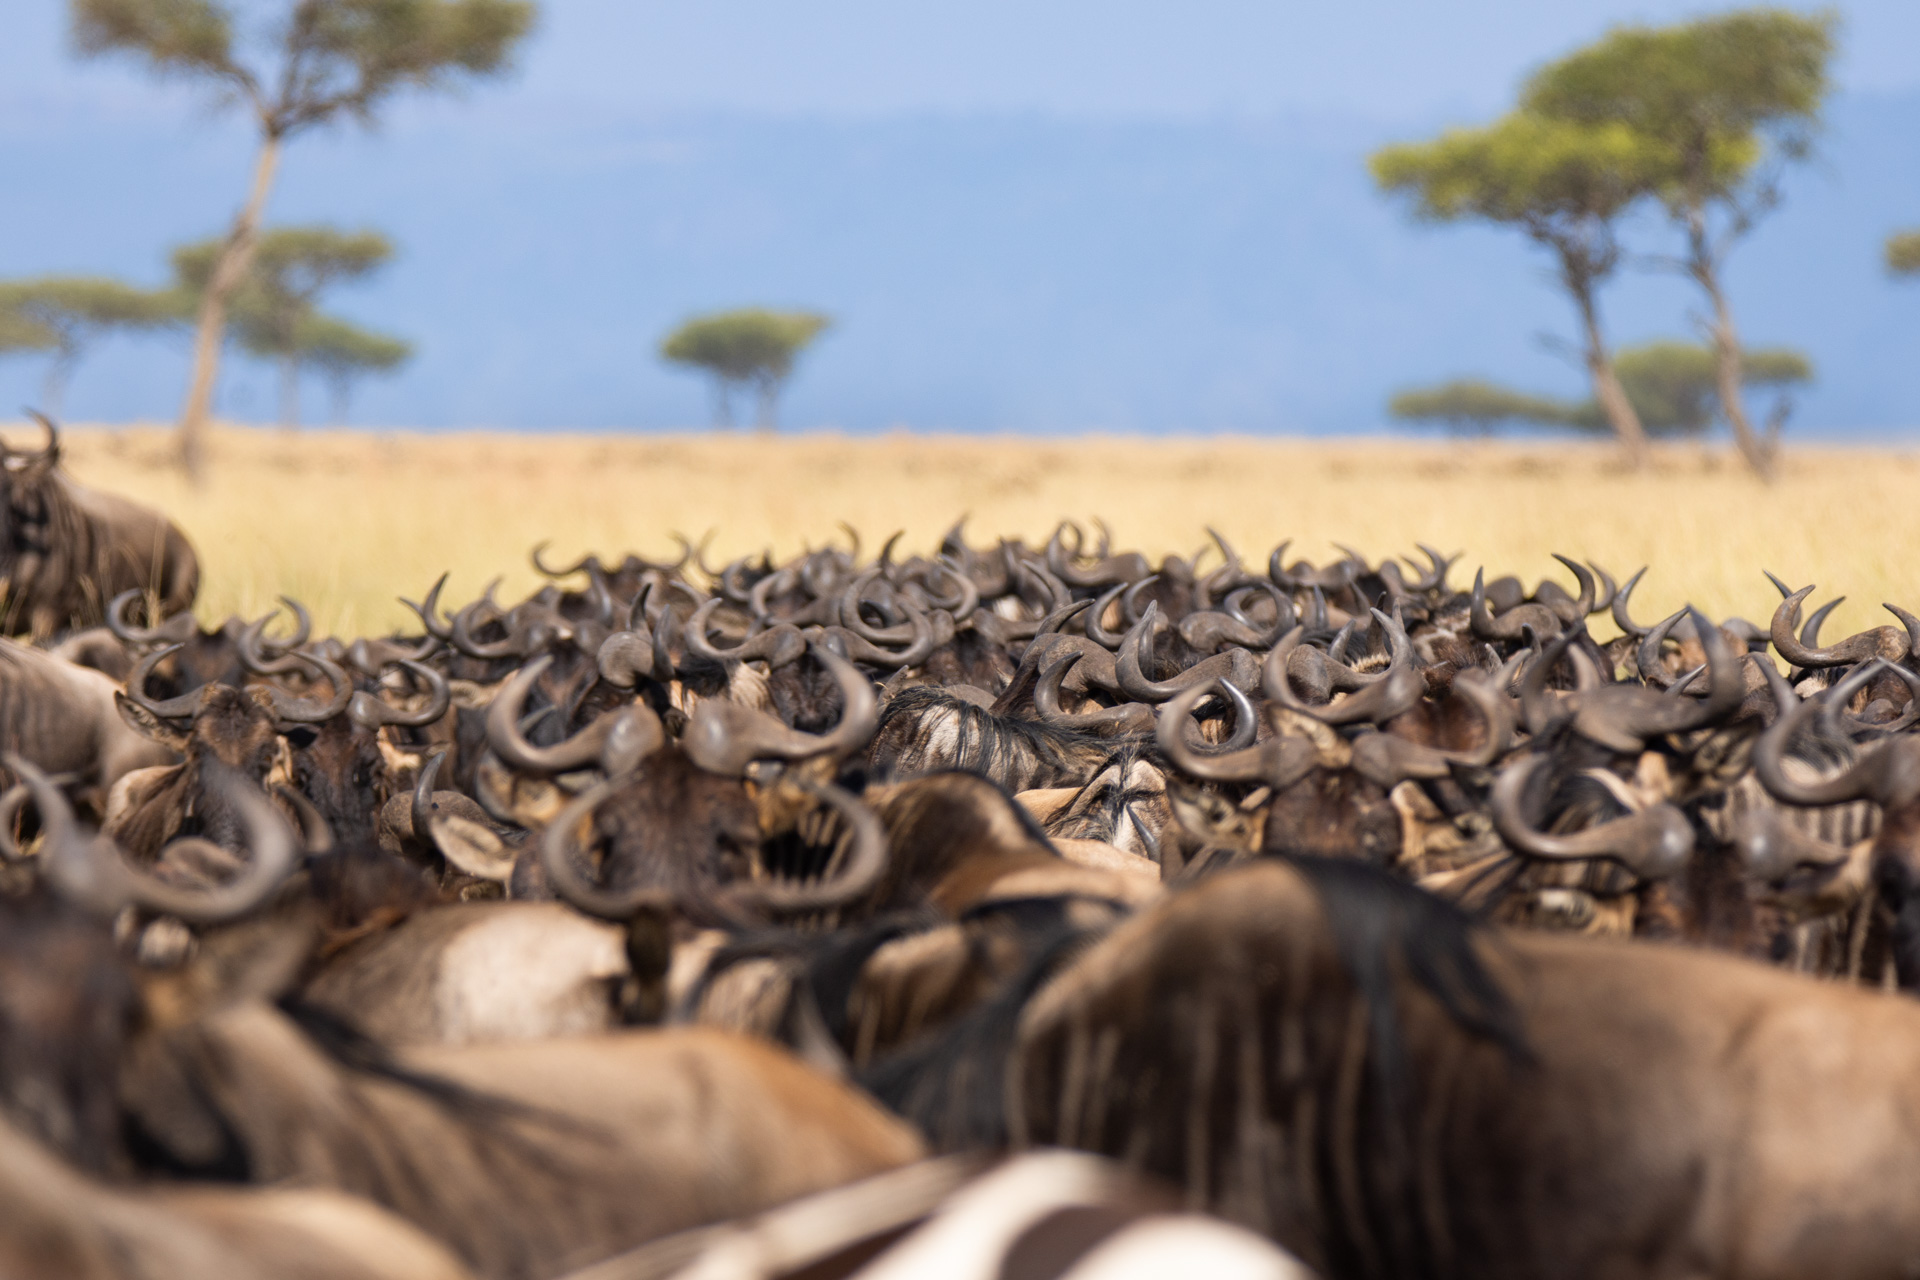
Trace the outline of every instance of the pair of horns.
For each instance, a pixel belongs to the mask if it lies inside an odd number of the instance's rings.
[[[46,774],[16,755],[8,755],[4,763],[23,781],[39,811],[46,838],[41,852],[41,876],[60,897],[85,910],[109,919],[130,905],[174,916],[193,924],[212,924],[235,918],[260,906],[296,866],[297,851],[293,832],[258,789],[246,784],[239,774],[212,761],[207,764],[209,784],[240,813],[249,833],[250,862],[231,883],[212,889],[191,889],[167,883],[131,865],[112,838],[98,832],[84,833],[65,797]],[[212,851],[218,847],[195,836],[173,842],[168,849],[202,848]]]

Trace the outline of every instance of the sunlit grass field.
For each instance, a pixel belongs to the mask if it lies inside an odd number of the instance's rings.
[[[960,515],[976,543],[1011,534],[1041,542],[1061,518],[1104,517],[1122,546],[1192,554],[1213,526],[1259,564],[1279,539],[1318,563],[1342,543],[1373,556],[1413,553],[1416,541],[1465,555],[1454,581],[1469,584],[1475,568],[1571,581],[1549,552],[1596,560],[1620,577],[1651,563],[1634,611],[1655,618],[1684,602],[1765,622],[1778,598],[1761,569],[1850,598],[1824,632],[1830,637],[1886,620],[1882,600],[1920,608],[1920,454],[1862,447],[1793,450],[1776,485],[1757,483],[1726,452],[1689,445],[1663,448],[1650,472],[1625,474],[1604,445],[1390,440],[1060,438],[715,434],[603,436],[384,433],[224,428],[214,434],[211,477],[195,490],[168,466],[164,429],[74,427],[65,434],[69,469],[83,483],[122,492],[164,509],[186,530],[203,559],[202,618],[261,614],[283,593],[309,604],[321,629],[342,635],[377,633],[412,621],[395,596],[419,596],[444,569],[452,572],[447,601],[467,600],[498,574],[507,598],[537,584],[527,552],[544,539],[556,560],[590,551],[671,557],[674,532],[709,541],[710,563],[769,547],[779,556],[844,538],[843,520],[863,534],[869,555],[894,530],[905,530],[904,550],[928,550]],[[38,431],[11,424],[8,439],[31,442]]]

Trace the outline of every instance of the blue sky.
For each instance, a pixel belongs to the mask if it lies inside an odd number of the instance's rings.
[[[1378,427],[1386,395],[1406,383],[1472,372],[1571,394],[1579,379],[1539,338],[1568,331],[1566,308],[1517,236],[1415,227],[1369,190],[1361,163],[1369,147],[1497,113],[1529,68],[1625,20],[1675,20],[1700,5],[1558,2],[1054,3],[717,0],[702,5],[550,0],[516,77],[448,100],[406,102],[372,135],[351,126],[294,144],[269,219],[380,225],[403,251],[380,282],[338,295],[338,310],[417,341],[414,364],[357,394],[352,419],[378,425],[649,428],[697,425],[707,412],[701,386],[652,356],[660,331],[693,310],[755,302],[822,307],[839,322],[795,377],[784,415],[791,424],[856,428],[1352,431]],[[1739,250],[1730,278],[1751,339],[1807,347],[1823,373],[1797,419],[1808,430],[1878,433],[1920,419],[1920,289],[1887,283],[1876,264],[1880,236],[1920,217],[1920,4],[1883,0],[1846,4],[1838,96],[1820,163],[1791,177],[1786,208]],[[218,230],[241,193],[251,144],[240,122],[188,88],[68,55],[61,4],[10,0],[8,41],[0,45],[1,274],[106,270],[157,283],[168,245]],[[163,417],[178,405],[185,344],[164,339],[112,344],[83,364],[69,401],[73,417]],[[1685,333],[1691,297],[1675,280],[1638,274],[1603,299],[1618,340]],[[245,418],[272,413],[271,379],[237,361],[222,406]],[[38,361],[0,361],[0,397],[33,398]]]

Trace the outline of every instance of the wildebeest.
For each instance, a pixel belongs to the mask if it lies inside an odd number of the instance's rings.
[[[141,734],[123,720],[116,707],[119,685],[101,673],[7,639],[0,639],[0,736],[7,748],[50,774],[66,775],[96,810],[103,809],[107,792],[126,774],[139,769],[166,765],[176,757],[171,749]]]
[[[236,1280],[464,1280],[471,1274],[445,1246],[364,1200],[335,1192],[297,1189],[241,1189],[175,1186],[138,1190],[87,1178],[0,1119],[0,1272],[13,1280],[139,1280],[159,1276],[214,1276]]]
[[[0,634],[48,637],[62,630],[101,624],[107,603],[126,589],[148,592],[161,614],[175,614],[190,608],[198,591],[198,560],[181,531],[162,515],[119,496],[77,486],[60,470],[61,452],[58,430],[51,420],[36,414],[48,436],[43,449],[31,452],[0,446],[0,578],[5,584],[4,608],[0,610]]]
[[[133,982],[119,961],[107,926],[74,923],[60,948],[37,948],[30,961],[15,938],[0,985],[0,1044],[33,1048],[0,1064],[0,1103],[81,1163],[100,1168],[150,1167],[198,1178],[329,1187],[368,1198],[444,1241],[484,1276],[545,1276],[671,1231],[745,1213],[909,1161],[921,1151],[913,1134],[854,1093],[763,1042],[697,1028],[392,1051],[311,1005],[279,1005],[313,947],[313,916],[298,899],[207,933],[191,965]],[[292,866],[292,834],[264,800],[231,774],[215,775],[249,830],[249,862],[236,883],[210,892],[169,887],[126,864],[108,837],[83,835],[59,793],[33,768],[20,763],[49,834],[41,857],[49,883],[103,916],[140,903],[214,925],[257,909]],[[45,998],[85,982],[98,990],[88,1002]]]
[[[1443,902],[1350,860],[1260,862],[1219,874],[1118,926],[1041,986],[1000,1039],[956,1040],[927,1060],[977,1094],[966,1112],[1013,1146],[1059,1143],[1112,1154],[1184,1188],[1194,1201],[1272,1235],[1327,1276],[1462,1274],[1496,1277],[1595,1275],[1883,1276],[1900,1273],[1920,1251],[1920,1117],[1906,1065],[1920,1050],[1920,1009],[1886,996],[1833,986],[1705,951],[1524,932],[1485,933]]]
[[[1204,1215],[1183,1212],[1175,1197],[1111,1164],[1079,1153],[1055,1151],[1022,1155],[982,1170],[983,1161],[954,1158],[924,1162],[787,1205],[755,1218],[670,1237],[577,1274],[572,1280],[648,1280],[652,1277],[754,1276],[772,1280],[894,1280],[933,1276],[964,1280],[1022,1277],[1032,1280],[1124,1280],[1153,1275],[1202,1275],[1219,1280],[1314,1280],[1304,1266],[1262,1238]]]
[[[1873,1059],[1907,1052],[1911,1007],[1861,990],[1915,969],[1916,620],[1827,644],[1787,588],[1770,630],[1681,611],[1641,627],[1608,573],[1567,557],[1575,587],[1502,576],[1456,591],[1438,550],[1406,569],[1347,550],[1320,566],[1275,550],[1262,571],[1216,534],[1217,559],[1116,553],[1063,526],[1043,547],[946,539],[935,559],[825,546],[786,560],[578,562],[525,600],[417,605],[425,636],[264,640],[265,619],[168,655],[190,619],[132,628],[130,599],[108,616],[128,674],[120,713],[184,762],[125,773],[105,804],[117,845],[80,836],[52,792],[35,802],[43,839],[0,844],[4,1025],[42,1028],[0,1038],[0,1109],[32,1140],[143,1197],[149,1180],[301,1180],[363,1195],[450,1243],[487,1275],[585,1266],[633,1243],[898,1164],[920,1144],[834,1078],[850,1076],[954,1150],[1059,1143],[1111,1153],[1175,1184],[1188,1203],[1272,1233],[1330,1275],[1871,1272],[1910,1246],[1905,1095]],[[259,835],[269,797],[304,823],[305,850]],[[1750,960],[1846,980],[1800,983]],[[0,797],[0,819],[26,814],[19,789]],[[735,1223],[699,1239],[766,1239]]]

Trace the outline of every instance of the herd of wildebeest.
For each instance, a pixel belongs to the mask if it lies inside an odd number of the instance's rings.
[[[665,1276],[1892,1277],[1920,1272],[1920,618],[1828,642],[1809,588],[1780,582],[1768,622],[1635,616],[1632,578],[1557,556],[1576,584],[1460,577],[1451,558],[1245,561],[1226,541],[1155,564],[1067,522],[1041,546],[950,533],[927,555],[832,545],[790,559],[534,562],[550,583],[524,600],[411,601],[417,633],[314,640],[304,610],[201,626],[194,552],[163,516],[74,486],[47,445],[4,451],[0,747],[0,1276],[631,1277]]]

